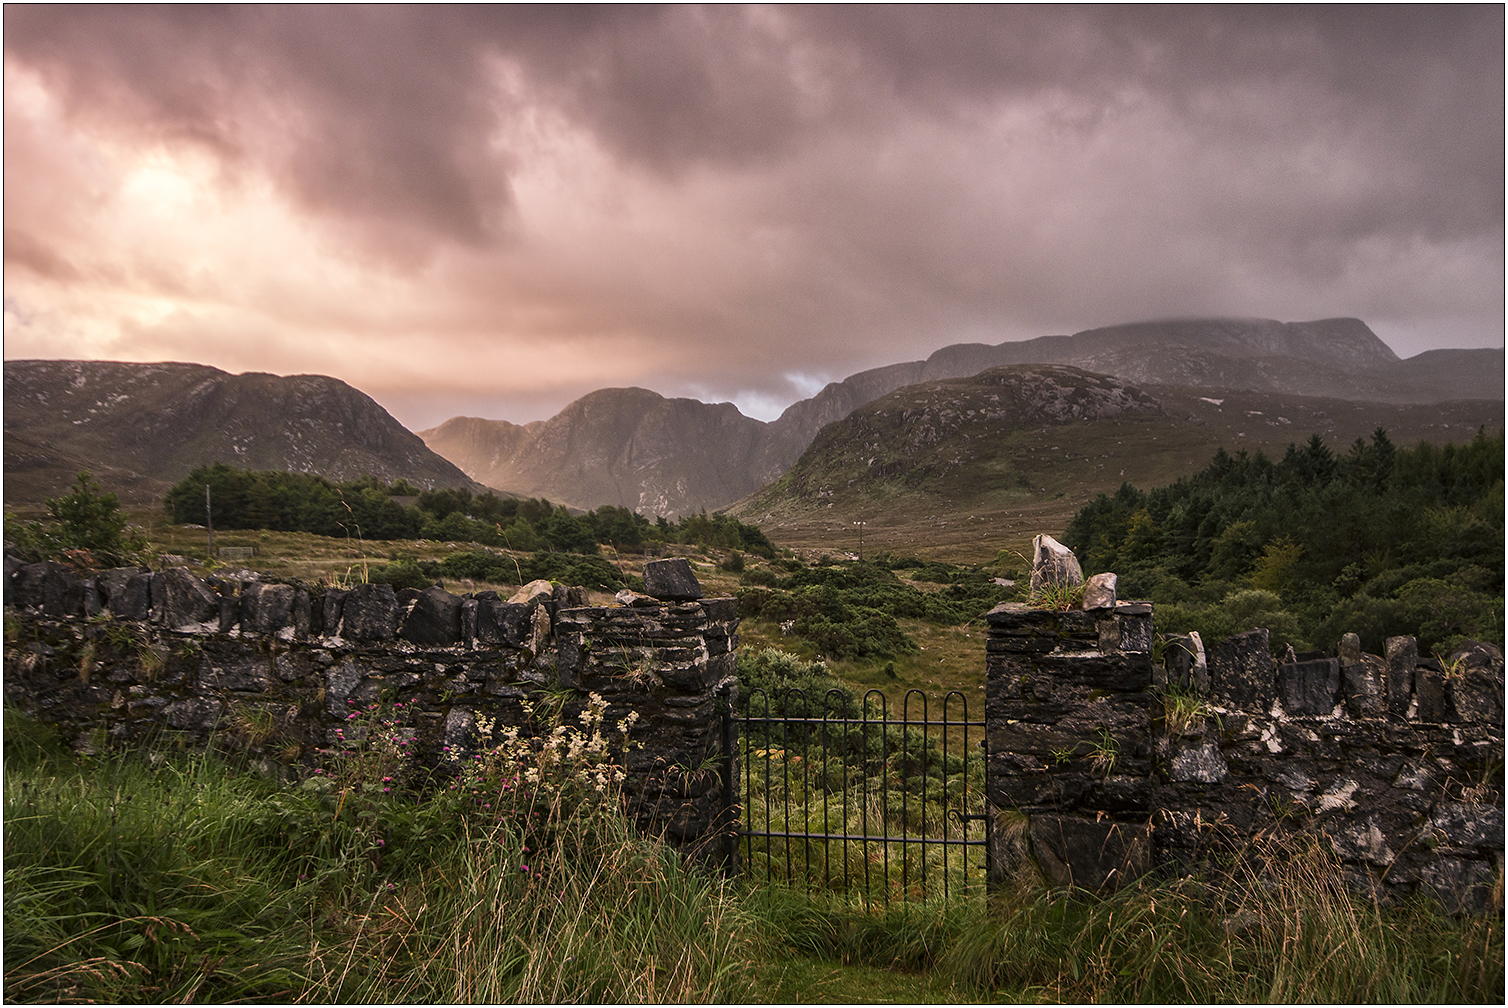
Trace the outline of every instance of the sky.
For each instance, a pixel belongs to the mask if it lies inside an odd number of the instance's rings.
[[[4,6],[5,357],[199,362],[228,370],[331,374],[368,393],[414,431],[460,414],[521,422],[546,418],[593,388],[633,386],[736,405],[762,420],[848,374],[967,342],[995,343],[1135,321],[1216,314],[1296,320],[1359,316],[1403,358],[1431,348],[1504,345],[1504,9],[1500,6],[972,7],[62,6]]]

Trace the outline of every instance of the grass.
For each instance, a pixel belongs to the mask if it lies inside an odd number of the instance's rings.
[[[1484,1002],[1502,999],[1503,939],[1500,916],[1450,919],[1421,904],[1389,909],[1356,898],[1339,887],[1336,867],[1317,846],[1272,849],[1261,862],[1264,875],[1140,884],[1101,898],[1025,885],[990,898],[895,901],[883,910],[841,894],[748,885],[689,868],[659,842],[633,835],[616,814],[565,815],[565,802],[549,801],[531,827],[511,813],[496,815],[497,778],[473,777],[470,789],[443,791],[428,799],[359,785],[377,770],[359,751],[322,786],[282,784],[208,756],[78,756],[60,749],[48,730],[8,712],[5,735],[5,996],[8,1001],[213,1002],[868,1002],[1087,1001]]]

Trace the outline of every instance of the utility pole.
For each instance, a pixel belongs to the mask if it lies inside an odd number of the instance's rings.
[[[208,484],[205,484],[205,501],[206,517],[207,539],[207,551],[208,559],[212,560],[214,555],[213,550],[213,531],[210,501],[210,488]]]

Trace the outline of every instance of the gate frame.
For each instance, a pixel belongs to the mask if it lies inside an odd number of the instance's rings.
[[[889,698],[879,687],[868,688],[858,700],[858,717],[852,716],[845,698],[840,708],[841,717],[831,717],[829,699],[839,690],[829,690],[823,699],[823,717],[812,717],[806,692],[793,686],[782,694],[788,706],[792,698],[799,696],[805,716],[779,716],[768,713],[771,694],[763,689],[753,690],[744,700],[745,714],[741,716],[736,709],[737,689],[731,684],[723,689],[721,748],[722,752],[721,779],[727,828],[724,832],[723,863],[730,878],[742,873],[741,849],[755,837],[784,838],[788,847],[792,839],[834,841],[854,841],[885,844],[887,877],[889,842],[905,844],[938,845],[962,848],[965,860],[971,847],[983,847],[985,855],[983,867],[986,889],[993,883],[995,870],[995,816],[991,814],[986,788],[981,788],[986,810],[978,813],[967,812],[969,740],[969,728],[981,728],[979,744],[984,768],[988,766],[988,735],[984,718],[969,719],[968,699],[961,690],[950,690],[942,695],[942,719],[932,720],[928,709],[932,696],[917,688],[908,688],[902,698],[900,720],[890,718]],[[738,788],[737,746],[741,735],[739,724],[776,725],[821,726],[824,740],[829,725],[880,727],[883,759],[889,760],[884,733],[889,727],[917,728],[930,740],[930,728],[941,727],[943,735],[941,756],[945,762],[948,755],[947,730],[953,727],[963,728],[963,756],[965,763],[965,794],[954,808],[946,797],[942,802],[929,802],[922,796],[924,830],[927,804],[939,806],[944,824],[942,838],[911,835],[904,824],[908,809],[908,792],[902,791],[902,833],[892,836],[887,823],[881,822],[882,835],[847,833],[848,821],[845,814],[842,833],[791,832],[788,820],[785,830],[751,830],[743,820]],[[754,717],[747,713],[756,693],[765,696],[765,715]],[[922,719],[910,721],[909,714],[913,694],[922,698]],[[979,839],[968,838],[969,822],[983,821],[985,835]],[[949,719],[949,705],[955,696],[962,705],[961,719]],[[956,821],[963,835],[957,839],[947,837],[947,819]],[[872,696],[880,699],[880,717],[869,717],[869,701]],[[909,888],[909,864],[903,854],[902,890]],[[945,856],[942,893],[947,899],[949,888]],[[864,893],[869,900],[868,864],[866,860]],[[922,877],[922,898],[927,898],[925,873]],[[884,902],[889,905],[889,884],[884,887]],[[849,873],[845,856],[843,879],[848,880]],[[791,883],[791,874],[788,868],[785,882]],[[867,779],[859,783],[867,789]],[[924,748],[923,765],[927,762]]]

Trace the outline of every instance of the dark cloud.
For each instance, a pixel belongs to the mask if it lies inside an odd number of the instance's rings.
[[[405,331],[473,353],[490,342],[533,360],[540,343],[561,347],[568,375],[489,367],[459,377],[454,394],[473,404],[511,395],[530,404],[608,383],[773,400],[824,377],[924,354],[961,338],[991,342],[1142,318],[1199,313],[1365,317],[1402,352],[1502,340],[1504,10],[1497,6],[456,6],[7,6],[4,13],[6,66],[36,76],[66,122],[39,110],[7,116],[7,265],[55,292],[95,279],[187,305],[171,324],[137,318],[118,332],[185,346],[203,304],[224,308],[216,333],[287,331],[361,344],[372,381]],[[264,184],[311,223],[281,276],[262,258],[265,292],[231,291],[222,252],[136,238],[122,163],[158,150],[195,152],[212,167],[225,206],[257,206]],[[588,365],[626,347],[643,356],[612,383]],[[44,340],[43,322],[14,323],[26,340]],[[398,371],[382,381],[394,397],[408,395]],[[431,374],[412,397],[444,395]],[[221,262],[207,281],[188,262]]]

